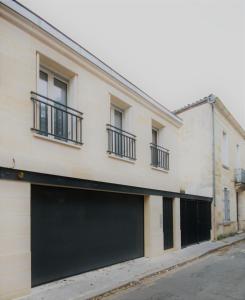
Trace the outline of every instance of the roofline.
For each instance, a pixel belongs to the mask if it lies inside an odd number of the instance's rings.
[[[184,112],[192,109],[206,103],[214,104],[215,106],[219,111],[231,124],[241,135],[245,140],[245,131],[244,129],[231,113],[220,99],[216,96],[212,94],[209,95],[209,96],[202,99],[191,104],[189,104],[181,108],[174,111],[173,112],[173,113],[178,114],[180,114]]]
[[[245,140],[245,131],[244,129],[232,114],[227,108],[221,100],[217,97],[216,97],[215,101],[215,105],[219,110],[219,111],[231,124],[240,134]]]
[[[164,106],[139,88],[124,77],[90,52],[80,45],[54,26],[35,13],[20,3],[14,0],[0,0],[0,3],[34,24],[39,28],[53,37],[71,49],[111,77],[141,97],[152,105],[159,110],[164,113],[170,118],[176,122],[180,125],[182,125],[182,121],[179,117],[174,114]]]
[[[204,97],[204,98],[190,104],[188,104],[185,106],[179,109],[174,110],[173,113],[176,114],[176,115],[188,110],[189,110],[195,107],[199,106],[208,102],[211,103],[211,102],[215,102],[215,101],[217,97],[215,95],[211,94],[207,97]]]

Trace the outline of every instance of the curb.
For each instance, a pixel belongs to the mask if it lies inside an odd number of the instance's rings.
[[[220,250],[225,249],[231,246],[239,243],[245,240],[244,236],[242,239],[234,241],[210,250],[202,254],[192,258],[188,259],[185,261],[174,265],[165,269],[149,274],[138,279],[118,286],[118,287],[112,289],[97,295],[89,298],[86,299],[88,300],[99,300],[117,293],[118,292],[141,284],[148,279],[160,276],[173,270],[177,269],[207,256],[216,252]]]

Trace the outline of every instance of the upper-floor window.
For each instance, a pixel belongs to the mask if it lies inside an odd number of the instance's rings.
[[[154,145],[158,145],[158,138],[159,130],[153,127],[152,130],[152,142]]]
[[[230,190],[229,192],[228,188],[224,188],[224,221],[230,221]]]
[[[241,168],[241,159],[240,150],[240,146],[238,143],[236,146],[236,167],[237,169]]]
[[[229,163],[229,152],[228,137],[226,132],[224,131],[223,130],[222,139],[222,162],[224,166],[228,167]]]
[[[53,133],[56,138],[62,138],[66,139],[68,134],[68,125],[67,114],[65,113],[67,104],[67,96],[68,82],[60,78],[56,75],[48,70],[40,69],[39,73],[38,88],[38,94],[45,97],[49,98],[55,101],[54,106],[54,111],[53,115],[54,119],[53,126]],[[47,99],[43,98],[44,103],[41,103],[40,108],[40,126],[41,134],[48,135],[48,106],[46,103]]]
[[[169,170],[169,151],[161,145],[159,144],[162,144],[162,139],[161,139],[164,128],[162,127],[157,128],[157,127],[152,126],[152,141],[150,145],[151,151],[151,164],[153,167],[160,168],[165,170]]]
[[[114,106],[111,106],[111,125],[112,125],[117,128],[122,130],[123,128],[123,114],[124,114],[123,110],[118,108]]]
[[[46,68],[40,66],[37,78],[37,93],[32,92],[33,110],[33,130],[38,134],[50,137],[67,142],[72,142],[78,144],[82,144],[82,113],[68,106],[68,93],[70,84],[69,79],[66,79],[45,67]]]
[[[114,102],[112,101],[110,109],[110,124],[107,124],[108,138],[108,153],[113,154],[117,156],[127,158],[132,160],[136,160],[136,139],[135,135],[131,134],[127,129],[129,126],[128,112],[129,106],[125,103],[118,99],[113,98]]]

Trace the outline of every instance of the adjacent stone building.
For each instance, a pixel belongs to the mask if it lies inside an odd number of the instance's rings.
[[[245,195],[244,190],[245,178],[244,174],[245,166],[245,131],[224,105],[220,99],[213,95],[174,111],[179,116],[183,121],[183,125],[180,129],[180,164],[180,187],[182,192],[193,193],[213,197],[213,230],[214,238],[219,238],[245,229]]]

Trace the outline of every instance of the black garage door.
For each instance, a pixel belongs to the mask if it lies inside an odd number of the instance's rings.
[[[31,240],[32,262],[32,287],[47,282],[117,263],[144,256],[144,219],[143,196],[104,192],[62,188],[38,186],[34,185],[32,189],[31,214]]]
[[[163,198],[163,230],[164,248],[166,250],[174,247],[173,239],[173,199],[169,198]]]
[[[186,246],[204,241],[210,240],[211,220],[211,202],[198,200],[185,199],[181,199],[181,243],[182,247],[186,247]]]

